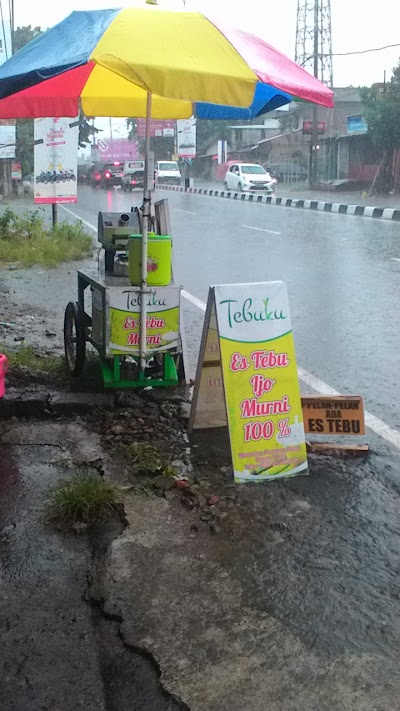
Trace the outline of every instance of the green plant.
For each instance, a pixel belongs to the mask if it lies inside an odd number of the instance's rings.
[[[153,475],[174,476],[175,472],[170,465],[167,456],[154,446],[148,443],[141,442],[124,446],[124,451],[134,466],[135,471],[140,474]]]
[[[61,482],[49,492],[45,507],[45,521],[70,526],[78,522],[90,526],[100,523],[110,516],[116,508],[115,491],[113,486],[102,479],[98,474],[79,473],[70,480]]]
[[[52,229],[45,228],[42,216],[37,211],[27,212],[24,217],[17,216],[11,209],[7,208],[0,216],[0,263],[18,262],[23,266],[31,266],[38,263],[52,268],[63,262],[81,259],[91,254],[93,244],[92,237],[84,231],[82,223],[73,223],[61,222]]]
[[[13,369],[21,367],[26,367],[33,371],[41,371],[48,374],[64,376],[66,372],[65,362],[63,357],[59,356],[45,356],[38,353],[30,346],[22,346],[12,349],[0,343],[0,352],[8,357],[10,369],[10,374]]]

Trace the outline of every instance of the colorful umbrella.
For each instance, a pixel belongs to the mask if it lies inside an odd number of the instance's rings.
[[[157,8],[126,8],[128,9],[74,12],[62,22],[30,43],[0,67],[0,100],[14,94],[12,102],[0,102],[0,117],[6,118],[6,112],[13,111],[11,118],[78,115],[79,100],[86,116],[146,116],[146,92],[152,92],[152,118],[188,118],[194,113],[203,118],[236,118],[237,114],[227,113],[225,106],[245,110],[244,118],[254,116],[288,102],[292,96],[329,107],[333,106],[333,92],[268,44],[250,34],[214,23],[199,13],[162,11]],[[220,105],[216,109],[208,104]]]
[[[0,118],[10,118],[52,116],[77,116],[80,105],[86,116],[124,116],[146,117],[146,179],[149,171],[150,118],[189,118],[193,113],[203,118],[250,118],[289,102],[293,97],[328,107],[333,107],[333,92],[268,44],[252,35],[210,20],[200,13],[166,11],[156,8],[128,8],[87,12],[74,12],[62,22],[30,43],[0,67]],[[147,291],[147,241],[150,212],[150,192],[146,187],[144,198],[142,245],[142,295]],[[146,361],[146,298],[141,298],[141,366],[144,371]]]

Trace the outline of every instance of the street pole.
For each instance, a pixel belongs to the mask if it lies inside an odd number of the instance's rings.
[[[11,56],[13,53],[13,38],[15,29],[14,18],[14,0],[10,0],[10,17],[11,37]]]
[[[52,225],[54,230],[57,225],[57,205],[56,203],[52,203]]]
[[[310,150],[310,172],[309,181],[311,187],[316,184],[318,171],[318,152],[317,148],[318,144],[318,108],[315,103],[313,106],[313,113],[312,132]],[[314,76],[318,79],[319,49],[319,0],[314,0],[314,50],[313,54],[314,66]]]
[[[112,157],[114,160],[114,153],[113,140],[112,123],[112,119],[110,116],[109,121],[110,137],[111,149]]]

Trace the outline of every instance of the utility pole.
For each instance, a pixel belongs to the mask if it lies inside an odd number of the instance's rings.
[[[298,0],[297,11],[296,37],[295,60],[298,64],[313,74],[314,64],[314,39],[316,31],[318,35],[318,55],[319,61],[318,78],[324,83],[333,88],[332,34],[331,21],[331,0]],[[315,4],[318,4],[318,17],[316,22],[315,11]]]
[[[109,121],[110,138],[111,150],[112,157],[114,160],[114,155],[113,136],[112,123],[112,119],[110,116]]]
[[[310,150],[310,169],[309,178],[310,186],[316,185],[318,174],[318,108],[315,103],[313,106],[313,117],[312,132]],[[313,69],[314,77],[318,78],[319,60],[319,4],[318,0],[314,0],[314,31],[313,64]]]
[[[333,87],[332,39],[331,20],[331,0],[298,0],[297,10],[296,43],[295,61],[328,86]],[[318,156],[319,152],[318,131],[318,108],[314,104],[313,111],[313,117],[310,147],[310,169],[309,173],[310,185],[316,184],[318,173]]]

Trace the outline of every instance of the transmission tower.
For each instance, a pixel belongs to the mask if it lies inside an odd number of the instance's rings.
[[[297,13],[295,61],[316,76],[323,82],[332,87],[333,83],[332,48],[331,13],[331,0],[298,0]]]

